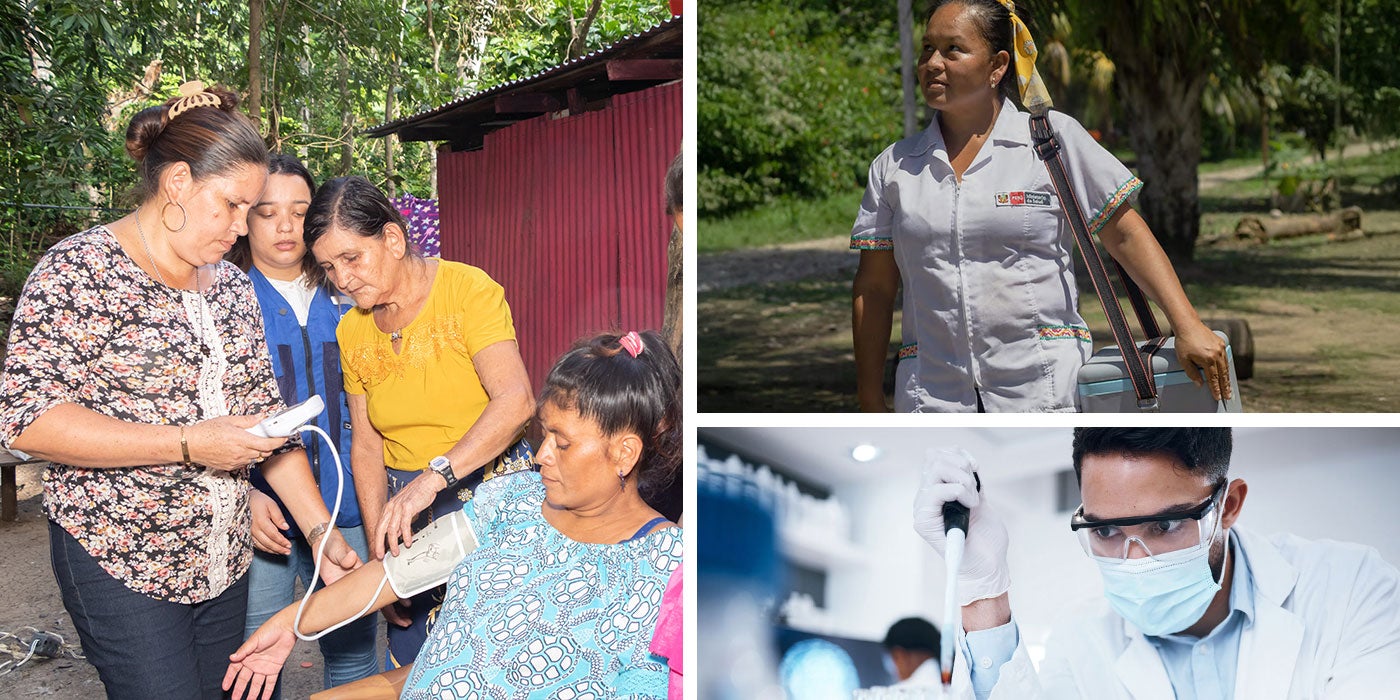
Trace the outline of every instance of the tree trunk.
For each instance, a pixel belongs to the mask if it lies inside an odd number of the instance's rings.
[[[918,88],[916,84],[913,27],[912,0],[898,0],[898,14],[899,38],[901,50],[901,77],[903,98],[904,137],[912,136],[918,129],[916,112]]]
[[[440,71],[441,39],[437,36],[434,25],[433,7],[432,0],[426,0],[427,32],[430,41],[432,52],[432,77],[430,81],[430,93],[436,96],[437,88],[440,84],[439,75]],[[429,168],[429,188],[428,199],[437,199],[437,165],[438,157],[437,148],[430,143],[428,148]]]
[[[337,176],[343,176],[349,174],[353,166],[353,145],[352,132],[354,124],[354,113],[351,107],[348,86],[349,71],[347,54],[343,48],[338,53],[338,73],[339,105],[342,114],[341,131],[340,137],[342,141],[340,162],[337,171]]]
[[[483,0],[475,10],[474,21],[468,26],[464,26],[463,37],[469,37],[469,48],[465,45],[457,58],[458,89],[468,92],[473,91],[480,72],[482,58],[486,52],[497,6],[497,0]]]
[[[395,135],[391,133],[384,137],[385,151],[385,166],[386,194],[391,199],[396,196],[394,157],[394,143]],[[392,122],[395,118],[395,90],[398,84],[399,72],[399,59],[395,55],[391,70],[385,100],[385,124]]]
[[[667,279],[663,317],[662,335],[670,346],[678,361],[683,361],[683,338],[684,298],[683,287],[684,249],[682,228],[673,225],[667,251]]]
[[[263,0],[249,0],[249,13],[248,82],[249,87],[248,108],[249,115],[254,124],[260,126],[261,120],[261,31],[263,23],[263,16],[264,4]]]
[[[1169,257],[1175,262],[1191,262],[1199,232],[1200,214],[1198,191],[1198,169],[1202,145],[1201,96],[1204,85],[1204,72],[1183,70],[1166,61],[1149,67],[1130,61],[1118,63],[1115,79],[1127,120],[1130,140],[1138,158],[1137,169],[1145,184],[1138,201],[1143,216]]]
[[[601,7],[602,0],[592,0],[584,20],[572,26],[573,34],[567,51],[566,60],[571,60],[582,56],[587,53],[586,37]]]

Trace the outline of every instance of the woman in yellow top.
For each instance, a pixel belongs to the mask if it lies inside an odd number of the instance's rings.
[[[406,221],[378,189],[362,177],[340,177],[322,185],[305,213],[304,238],[321,269],[357,306],[341,320],[337,333],[352,428],[352,471],[372,556],[381,559],[387,549],[397,554],[399,539],[410,544],[412,533],[439,515],[457,511],[484,479],[532,467],[533,455],[522,434],[534,408],[530,383],[516,343],[514,327],[502,287],[477,267],[419,255],[408,240]],[[390,623],[386,670],[413,662],[444,594],[440,587],[385,610]]]

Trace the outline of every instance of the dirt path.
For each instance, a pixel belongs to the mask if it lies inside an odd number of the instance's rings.
[[[1243,166],[1198,175],[1199,189],[1204,190],[1227,182],[1243,180],[1259,177],[1264,169],[1262,165]],[[1341,152],[1344,159],[1362,155],[1366,155],[1388,147],[1388,143],[1354,143],[1346,145]],[[1308,165],[1318,162],[1316,153],[1308,155],[1302,159],[1299,164]]]
[[[0,522],[0,631],[14,632],[23,627],[30,626],[59,634],[67,641],[76,643],[78,638],[64,607],[50,566],[47,522],[40,510],[42,469],[38,466],[18,467],[19,499],[19,519],[14,522]],[[0,698],[55,698],[85,700],[103,697],[104,691],[95,668],[85,661],[68,659],[45,659],[37,657],[0,679]],[[319,651],[314,643],[298,642],[284,673],[283,696],[289,700],[306,698],[321,689],[323,671]],[[0,654],[0,661],[8,660],[7,656]]]

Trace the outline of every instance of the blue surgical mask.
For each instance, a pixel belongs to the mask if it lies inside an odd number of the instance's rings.
[[[1146,635],[1158,636],[1180,632],[1194,624],[1202,617],[1221,586],[1215,579],[1210,566],[1210,542],[1191,548],[1158,556],[1124,560],[1094,557],[1100,569],[1106,597],[1114,610]]]

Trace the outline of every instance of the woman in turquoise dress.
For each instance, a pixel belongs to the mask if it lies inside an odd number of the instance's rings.
[[[680,461],[680,371],[673,354],[658,334],[600,335],[563,356],[550,372],[540,396],[537,415],[544,437],[535,458],[541,471],[510,474],[483,483],[462,510],[479,545],[453,569],[439,616],[402,689],[402,698],[595,696],[666,698],[668,678],[666,660],[651,653],[649,644],[669,574],[681,564],[683,532],[646,503],[655,490],[671,483]],[[294,605],[273,616],[234,654],[224,682],[235,698],[256,697],[274,682],[293,645]],[[299,628],[308,635],[356,615],[372,597],[374,610],[397,599],[391,586],[383,586],[384,564],[375,560],[311,597]]]

